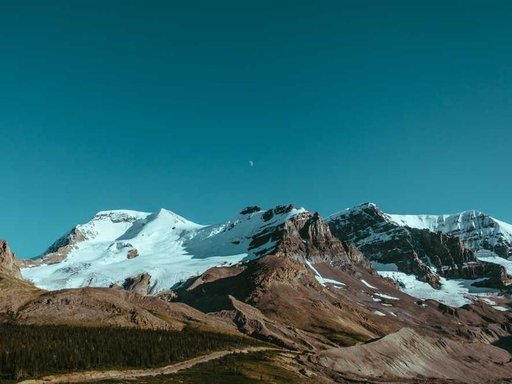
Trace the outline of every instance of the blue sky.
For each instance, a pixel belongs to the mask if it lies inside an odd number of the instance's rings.
[[[508,1],[206,1],[44,1],[1,1],[0,6],[0,176],[0,237],[8,239],[21,257],[33,257],[76,223],[87,221],[96,211],[122,208],[152,211],[163,206],[202,224],[224,221],[245,206],[255,204],[266,207],[289,202],[326,215],[366,201],[375,201],[386,211],[396,213],[447,213],[476,208],[512,223],[510,151],[512,143],[512,2]]]

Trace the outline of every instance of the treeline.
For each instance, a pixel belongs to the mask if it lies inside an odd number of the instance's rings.
[[[0,325],[0,381],[5,380],[39,376],[45,374],[83,370],[118,368],[140,368],[161,366],[216,350],[239,347],[253,342],[233,335],[204,332],[191,329],[176,331],[147,330],[124,328],[100,328],[57,326]]]

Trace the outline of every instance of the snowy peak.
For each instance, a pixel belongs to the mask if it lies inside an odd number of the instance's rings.
[[[425,283],[442,292],[444,286],[449,286],[448,279],[454,279],[467,282],[470,290],[504,288],[511,285],[511,280],[507,275],[512,276],[512,262],[504,258],[510,255],[511,243],[507,240],[512,232],[507,230],[507,224],[499,221],[478,211],[469,211],[452,215],[394,215],[386,214],[374,204],[366,203],[333,215],[327,219],[332,232],[338,238],[353,244],[361,250],[381,275],[394,278],[412,295],[421,297],[426,290],[417,291],[417,287]],[[443,296],[436,293],[432,297]]]
[[[350,208],[347,208],[343,211],[338,212],[331,215],[325,220],[328,221],[342,217],[350,216],[359,214],[367,212],[371,212],[380,214],[382,212],[378,206],[374,203],[370,202],[366,202]]]
[[[267,233],[275,233],[276,229],[295,216],[308,212],[302,208],[296,208],[291,205],[286,206],[280,206],[267,210],[263,210],[258,207],[250,207],[246,208],[233,218],[222,224],[207,226],[203,227],[192,233],[186,234],[184,244],[188,252],[198,257],[221,256],[240,254],[246,254],[247,258],[251,259],[270,252],[275,248],[277,239],[268,238],[262,242],[254,241]]]
[[[325,221],[329,223],[340,222],[357,222],[364,221],[368,224],[374,225],[388,221],[386,215],[376,204],[372,203],[364,203],[354,207],[345,209],[344,211],[338,212],[329,216]]]
[[[80,232],[83,237],[81,241],[85,240],[106,241],[112,241],[122,235],[131,227],[134,222],[144,219],[150,215],[149,213],[143,212],[123,210],[114,210],[110,211],[101,211],[94,215],[90,221],[84,224],[78,225],[75,228],[76,231]]]
[[[301,245],[309,240],[301,238],[298,232],[309,218],[315,216],[302,208],[296,208],[291,205],[285,205],[262,211],[259,207],[247,207],[227,222],[205,226],[194,223],[166,209],[151,213],[124,210],[99,212],[87,223],[79,225],[52,245],[36,266],[23,269],[24,276],[43,288],[50,289],[69,288],[85,286],[108,286],[112,284],[122,285],[127,278],[147,273],[151,276],[150,291],[154,292],[169,288],[214,266],[234,264],[282,250],[283,239],[291,237],[302,246],[293,248],[294,253],[305,254],[314,248]],[[286,225],[297,217],[301,217],[292,225]]]
[[[112,240],[126,240],[146,236],[151,237],[169,235],[172,233],[176,236],[185,231],[189,231],[200,228],[203,226],[187,220],[171,211],[164,209],[160,209],[160,210],[135,220],[132,224],[124,233]]]
[[[200,225],[188,220],[181,216],[167,209],[161,208],[160,210],[152,214],[155,220],[172,223],[178,225],[189,228],[196,227],[202,227]]]
[[[366,241],[379,240],[383,232],[376,227],[387,227],[391,226],[406,227],[417,229],[424,229],[434,232],[441,232],[448,235],[459,237],[468,248],[476,252],[483,251],[490,251],[503,258],[512,258],[512,225],[496,219],[477,210],[471,210],[453,214],[431,215],[433,214],[409,215],[390,214],[384,213],[375,203],[365,203],[332,215],[327,220],[331,226],[341,226],[356,229],[367,233]],[[351,232],[348,236],[355,236]]]
[[[447,231],[456,229],[463,230],[473,226],[480,221],[488,219],[495,220],[481,212],[474,210],[470,210],[455,214],[433,215],[431,214],[411,215],[385,214],[390,219],[400,225],[421,229],[428,229],[434,231]]]
[[[392,221],[401,226],[407,226],[412,228],[425,229],[436,231],[439,226],[449,215],[400,215],[388,214],[387,217]]]
[[[484,250],[494,252],[499,256],[504,258],[508,258],[512,257],[512,225],[508,224],[476,210],[471,210],[460,213],[447,215],[386,215],[391,221],[401,226],[420,229],[427,229],[434,232],[440,232],[459,237],[471,249],[476,252]]]

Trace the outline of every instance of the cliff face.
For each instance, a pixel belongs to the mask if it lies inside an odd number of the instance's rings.
[[[21,279],[20,269],[17,262],[15,255],[11,250],[8,244],[5,240],[0,240],[0,271],[10,276]]]
[[[503,287],[508,285],[512,282],[508,277],[505,268],[502,266],[478,260],[474,252],[466,246],[464,242],[459,238],[451,235],[447,235],[440,232],[435,233],[426,229],[418,229],[410,228],[409,230],[415,242],[415,246],[424,254],[429,256],[431,264],[436,267],[437,273],[441,276],[448,278],[461,279],[473,279],[486,278],[487,280],[479,282],[478,285],[492,287]]]
[[[318,213],[312,213],[305,211],[294,216],[280,225],[269,229],[258,234],[253,238],[250,246],[255,248],[269,242],[275,244],[273,248],[265,250],[265,254],[273,254],[287,256],[302,261],[309,261],[313,263],[317,263],[324,262],[343,267],[358,265],[370,269],[370,263],[356,247],[338,239],[332,234],[330,228],[323,220]]]
[[[328,222],[330,229],[335,236],[354,244],[372,261],[385,264],[395,264],[399,271],[415,275],[422,281],[427,282],[435,288],[440,286],[440,277],[463,279],[472,279],[485,278],[487,283],[479,282],[485,285],[495,287],[503,287],[511,283],[503,267],[478,260],[475,254],[460,238],[450,234],[400,225],[392,220],[376,206],[372,204],[365,204],[330,218]]]
[[[476,252],[482,250],[493,252],[497,255],[504,258],[508,258],[512,256],[512,225],[496,219],[479,211],[472,210],[450,215],[384,215],[397,224],[404,226],[421,229],[428,229],[433,232],[441,232],[445,234],[460,238],[468,248]]]

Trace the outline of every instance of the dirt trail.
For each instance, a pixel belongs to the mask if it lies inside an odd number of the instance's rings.
[[[103,380],[112,379],[128,380],[133,379],[150,376],[154,376],[162,374],[172,374],[182,370],[191,368],[196,365],[202,363],[221,358],[228,355],[238,353],[247,353],[268,350],[277,350],[276,348],[266,347],[250,347],[241,349],[217,351],[209,354],[193,358],[188,360],[163,367],[157,368],[130,370],[87,371],[56,375],[47,376],[40,379],[33,379],[21,381],[17,384],[38,384],[61,383],[79,383]]]

